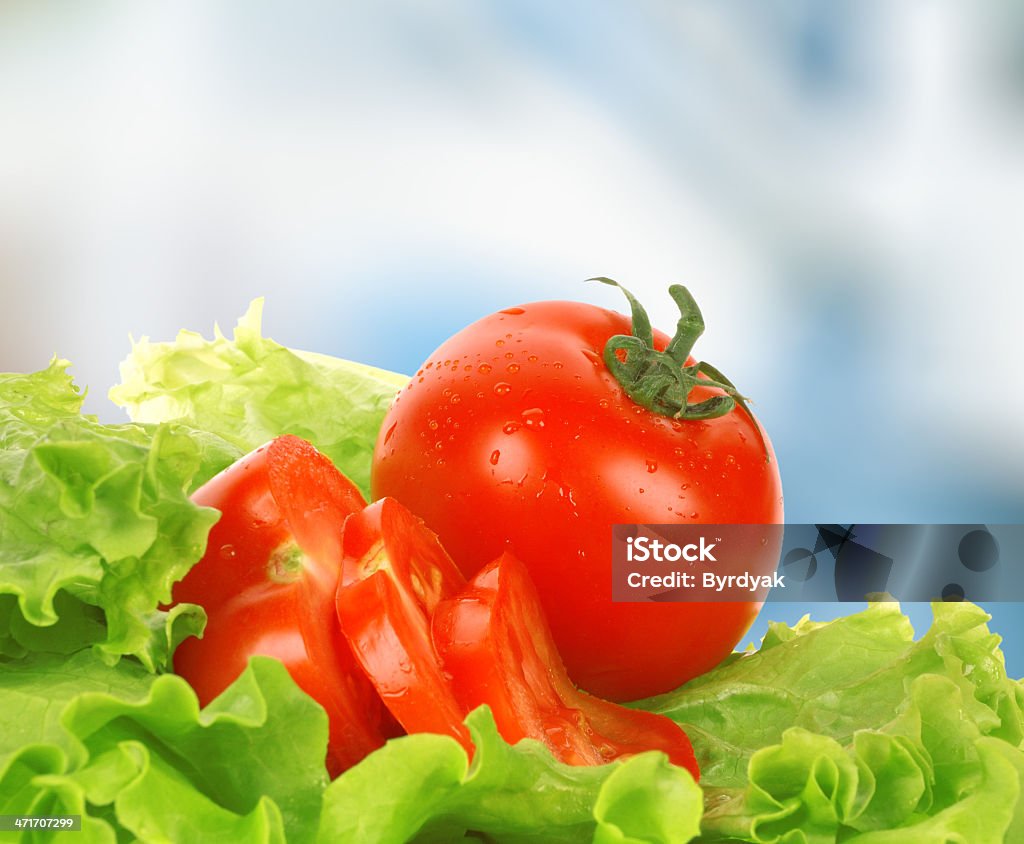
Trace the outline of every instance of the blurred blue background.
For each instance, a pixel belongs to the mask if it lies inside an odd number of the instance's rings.
[[[662,328],[675,324],[666,285],[686,282],[701,303],[710,327],[699,349],[745,388],[774,441],[783,471],[788,521],[801,522],[1024,522],[1024,355],[1020,344],[1024,267],[1024,6],[1005,0],[975,2],[807,0],[759,3],[631,0],[387,2],[371,4],[186,2],[162,4],[5,2],[0,12],[0,370],[40,369],[54,352],[72,360],[79,382],[90,386],[88,409],[111,421],[121,416],[105,399],[132,334],[168,340],[180,328],[229,327],[254,296],[267,296],[265,329],[280,342],[410,372],[451,332],[494,309],[538,298],[574,298],[621,309],[616,292],[580,284],[594,273],[615,276],[636,291]],[[1024,628],[1017,605],[991,605],[1013,672],[1024,674]],[[849,607],[807,607],[819,619]],[[916,627],[927,625],[927,607],[913,607]],[[797,610],[779,605],[772,613],[791,620]]]

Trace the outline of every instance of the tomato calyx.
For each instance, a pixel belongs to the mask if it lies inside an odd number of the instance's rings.
[[[297,582],[301,579],[306,568],[306,556],[302,549],[294,539],[289,539],[271,552],[266,567],[267,580],[272,583],[279,584],[288,584]]]
[[[711,419],[726,415],[737,405],[753,419],[746,397],[716,368],[704,360],[687,365],[692,348],[705,329],[704,319],[696,302],[686,287],[677,284],[669,286],[669,292],[680,311],[676,332],[663,352],[655,348],[653,330],[646,311],[636,298],[621,284],[607,277],[596,277],[589,280],[617,287],[623,292],[630,304],[632,319],[632,335],[613,335],[604,346],[603,357],[608,369],[632,400],[654,413],[676,419]],[[689,399],[690,392],[697,386],[721,389],[725,393],[692,403]]]

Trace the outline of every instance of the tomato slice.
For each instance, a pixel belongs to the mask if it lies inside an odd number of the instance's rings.
[[[344,529],[342,574],[335,604],[340,625],[356,657],[392,714],[408,732],[432,732],[453,736],[471,753],[472,744],[463,720],[464,712],[456,699],[433,648],[430,632],[430,617],[439,602],[461,591],[466,581],[432,532],[396,500],[385,497],[348,518]]]
[[[432,637],[459,704],[467,712],[482,704],[490,705],[499,731],[510,744],[528,736],[543,741],[557,758],[572,764],[598,764],[652,749],[664,751],[673,763],[687,768],[696,778],[699,774],[692,747],[684,731],[665,716],[628,709],[581,692],[571,682],[556,648],[536,591],[522,563],[508,552],[481,570],[459,596],[440,602],[433,616]]]
[[[336,622],[333,605],[340,573],[342,526],[347,516],[365,506],[359,491],[313,446],[296,436],[283,436],[247,455],[196,491],[194,502],[221,510],[221,518],[210,532],[206,554],[173,589],[173,601],[200,604],[209,616],[203,639],[186,639],[174,653],[174,669],[191,683],[203,706],[223,691],[244,669],[250,656],[261,654],[281,659],[299,686],[325,707],[329,717],[328,767],[333,776],[354,764],[399,731],[356,662]]]

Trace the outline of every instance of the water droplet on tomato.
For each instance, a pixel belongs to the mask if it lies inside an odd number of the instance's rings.
[[[590,349],[582,349],[582,354],[595,366],[600,366],[602,362],[600,356],[594,351]]]
[[[492,369],[491,365],[486,363],[481,363],[477,368],[479,373],[484,374],[489,373]]]
[[[503,427],[503,433],[509,435],[514,433],[519,430],[520,424],[513,421],[508,421]]]
[[[451,404],[458,404],[461,400],[461,396],[457,393],[453,393],[449,400]]]
[[[436,430],[440,426],[436,420],[431,419],[428,423],[428,427],[432,430]]]
[[[726,455],[725,463],[728,465],[732,465],[736,463],[736,458],[732,454]]]
[[[605,409],[609,407],[609,401],[606,399],[600,399],[598,403],[599,407]]]
[[[220,547],[219,552],[220,556],[225,559],[234,559],[237,553],[235,547],[231,544],[225,544]]]
[[[555,369],[559,369],[563,368],[563,363],[557,361],[553,363],[553,368]]]
[[[524,309],[516,307],[501,310],[500,313],[504,314],[513,315],[520,315],[524,313]]]
[[[511,385],[505,382],[500,382],[495,384],[493,390],[494,393],[499,396],[508,394],[512,389]]]
[[[491,454],[489,459],[490,465],[495,465],[499,462],[500,456],[500,450],[494,450]]]
[[[646,469],[648,473],[654,473],[657,471],[658,467],[657,461],[648,457],[645,461],[646,465]]]
[[[696,519],[699,515],[697,511],[693,511],[690,515],[690,518]]]
[[[529,355],[527,359],[530,362],[536,362],[538,359],[537,355]]]
[[[498,347],[504,346],[505,345],[505,341],[503,339],[499,339],[495,341],[495,345]]]
[[[443,366],[447,367],[451,365],[451,361],[450,359],[447,359],[443,362]]]
[[[510,373],[515,373],[519,371],[520,367],[517,363],[511,363],[506,367],[506,371]]]
[[[544,417],[544,411],[539,408],[532,408],[522,412],[521,416],[525,425],[529,428],[539,428],[544,427],[545,422]]]
[[[384,445],[388,444],[392,438],[395,432],[398,422],[391,424],[385,435],[384,441]]]

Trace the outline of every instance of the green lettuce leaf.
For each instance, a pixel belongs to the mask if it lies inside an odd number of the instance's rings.
[[[846,841],[1008,841],[1024,835],[1019,798],[1024,759],[1020,746],[1024,733],[1021,685],[1006,676],[999,638],[988,631],[986,613],[969,603],[934,604],[934,625],[918,642],[896,603],[878,603],[861,613],[824,624],[772,625],[759,651],[738,656],[679,690],[640,704],[677,720],[691,736],[701,767],[707,809],[702,826],[703,838],[794,844]],[[992,778],[1002,777],[993,799]]]
[[[134,838],[144,842],[309,842],[315,838],[326,777],[327,720],[324,710],[296,686],[282,665],[271,658],[254,657],[246,671],[217,699],[200,712],[195,694],[183,679],[169,674],[156,677],[128,659],[110,667],[85,650],[67,658],[39,654],[15,664],[0,664],[0,727],[0,814],[82,814],[84,833],[66,833],[69,841],[104,842]],[[56,840],[52,833],[35,833],[23,840]]]
[[[407,377],[364,365],[317,354],[289,350],[261,334],[262,300],[255,300],[238,323],[230,341],[217,328],[211,341],[192,331],[182,331],[173,343],[154,343],[145,338],[134,344],[129,357],[121,364],[121,383],[110,391],[111,400],[128,410],[131,419],[137,422],[180,422],[221,436],[246,452],[286,432],[309,440],[368,496],[371,455],[383,417],[395,393],[409,381]]]
[[[567,842],[590,841],[608,844],[688,842],[697,835],[702,808],[701,790],[687,771],[669,764],[663,754],[651,752],[619,763],[597,767],[577,767],[558,763],[540,743],[527,739],[511,747],[500,738],[489,710],[483,706],[465,719],[476,748],[472,764],[455,739],[431,734],[417,734],[394,740],[334,781],[327,789],[318,841],[376,844],[462,840],[467,833],[497,842]]]
[[[219,516],[215,510],[194,505],[187,492],[238,456],[238,449],[215,436],[176,425],[104,425],[80,412],[83,395],[75,388],[64,361],[54,360],[47,369],[29,375],[0,373],[0,656],[17,657],[38,650],[65,654],[92,644],[111,659],[133,654],[152,670],[166,665],[175,644],[190,633],[200,631],[205,618],[197,607],[162,613],[157,606],[169,600],[171,587],[202,555],[209,529]]]
[[[110,667],[85,650],[66,658],[38,654],[14,664],[0,664],[0,814],[81,814],[85,833],[68,840],[109,843],[130,836],[144,842],[385,842],[461,840],[467,832],[501,842],[595,841],[600,844],[683,843],[697,836],[702,808],[701,791],[689,773],[654,752],[602,767],[573,767],[556,762],[541,744],[528,740],[511,747],[500,738],[489,711],[482,707],[466,719],[477,746],[473,763],[454,739],[424,733],[393,740],[328,786],[325,765],[327,725],[325,712],[297,687],[279,661],[255,656],[239,679],[202,711],[186,681],[172,675],[153,676],[129,659]],[[55,841],[57,835],[36,833],[21,840]]]

